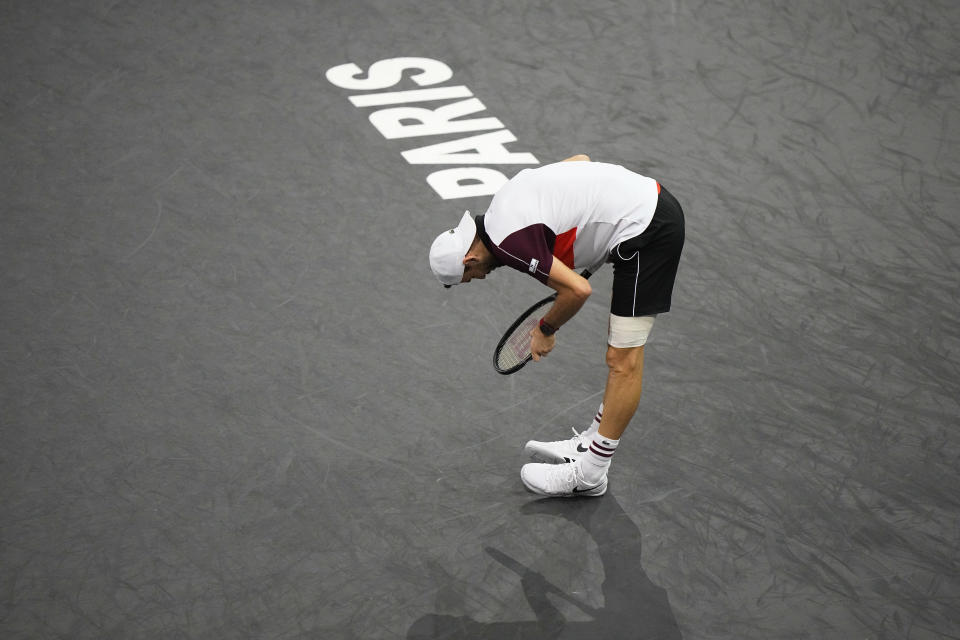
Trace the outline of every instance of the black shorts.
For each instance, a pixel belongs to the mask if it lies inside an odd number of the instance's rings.
[[[682,209],[676,199],[664,187],[659,186],[658,202],[650,225],[639,235],[617,245],[610,253],[609,260],[614,265],[613,292],[610,312],[616,316],[635,317],[664,313],[670,310],[672,293],[685,236],[684,217]]]

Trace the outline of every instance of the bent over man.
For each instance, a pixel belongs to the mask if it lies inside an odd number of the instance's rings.
[[[457,227],[438,235],[430,250],[430,268],[443,285],[450,286],[481,279],[502,264],[528,274],[557,291],[557,298],[531,334],[531,352],[535,362],[548,355],[556,344],[556,332],[577,313],[592,292],[591,284],[574,270],[596,270],[609,261],[614,269],[606,358],[609,369],[602,403],[590,427],[570,439],[553,442],[528,441],[524,451],[538,462],[524,465],[520,475],[527,489],[549,496],[601,496],[607,491],[607,473],[621,437],[637,409],[642,390],[644,347],[657,315],[668,311],[684,239],[684,216],[678,201],[656,181],[617,165],[590,161],[586,155],[578,155],[561,162],[519,172],[495,194],[485,215],[473,218],[466,212]]]

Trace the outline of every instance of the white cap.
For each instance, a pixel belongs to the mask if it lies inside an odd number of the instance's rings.
[[[441,233],[434,241],[431,247],[429,256],[431,269],[440,282],[447,287],[461,283],[465,268],[463,260],[473,241],[476,234],[476,224],[469,211],[466,211],[457,227]]]

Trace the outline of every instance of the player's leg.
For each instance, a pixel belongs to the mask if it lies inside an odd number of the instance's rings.
[[[582,438],[578,446],[585,449],[574,462],[556,464],[526,464],[521,471],[521,478],[529,490],[545,495],[558,496],[586,495],[591,496],[601,495],[606,491],[608,470],[619,443],[619,438],[626,428],[637,408],[642,390],[643,360],[643,348],[654,322],[654,317],[618,318],[611,316],[607,355],[608,373],[601,420],[597,431],[590,437]]]
[[[587,445],[587,452],[577,462],[580,474],[586,484],[595,485],[605,479],[621,437],[636,412],[642,393],[644,358],[644,346],[654,323],[655,316],[645,316],[638,318],[627,318],[611,317],[611,331],[607,352],[608,374],[604,397],[605,410],[598,430]]]
[[[606,409],[598,426],[598,434],[604,438],[619,439],[627,427],[637,408],[642,392],[645,337],[644,344],[630,347],[616,347],[608,345],[606,360],[608,367],[608,374],[604,397],[604,405]],[[648,317],[650,329],[653,324],[653,317]]]

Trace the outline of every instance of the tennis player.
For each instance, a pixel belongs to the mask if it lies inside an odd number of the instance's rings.
[[[523,465],[521,478],[528,490],[547,496],[600,496],[606,492],[608,470],[622,436],[638,406],[642,390],[644,347],[658,314],[668,312],[685,235],[683,211],[675,198],[656,181],[618,165],[595,162],[582,153],[561,162],[519,172],[495,194],[485,215],[473,218],[466,212],[457,227],[440,234],[429,249],[432,273],[447,287],[486,277],[495,268],[505,265],[532,276],[558,293],[555,301],[531,333],[531,354],[537,362],[555,349],[557,331],[579,311],[592,292],[591,284],[576,271],[584,268],[594,272],[609,261],[614,268],[606,360],[609,369],[602,403],[590,427],[570,439],[552,442],[528,441],[524,451],[537,462]]]

